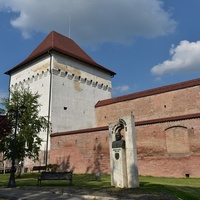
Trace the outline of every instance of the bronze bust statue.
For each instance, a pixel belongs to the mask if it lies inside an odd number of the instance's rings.
[[[122,136],[120,132],[117,132],[115,136],[116,140],[112,142],[112,148],[121,148],[125,149],[125,140],[122,140]]]

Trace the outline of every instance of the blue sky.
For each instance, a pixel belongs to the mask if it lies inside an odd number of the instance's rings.
[[[8,96],[9,77],[3,73],[12,68],[24,60],[40,43],[49,33],[53,30],[70,37],[80,46],[98,63],[118,73],[112,80],[113,86],[113,96],[119,96],[171,84],[198,78],[200,74],[200,26],[199,24],[200,14],[199,10],[200,6],[200,0],[91,0],[5,0],[0,0],[0,89],[0,98]]]

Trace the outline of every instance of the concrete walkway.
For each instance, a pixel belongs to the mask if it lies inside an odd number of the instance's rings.
[[[63,194],[59,193],[55,193],[43,191],[27,190],[25,190],[17,188],[1,188],[0,186],[0,198],[5,198],[13,200],[49,200],[53,199],[60,200],[85,200],[83,199],[88,200],[94,199],[97,200],[117,200],[117,198],[107,197],[94,196],[84,195],[80,195],[64,193]]]

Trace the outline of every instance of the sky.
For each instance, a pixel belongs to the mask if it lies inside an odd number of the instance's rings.
[[[0,0],[0,98],[8,97],[9,76],[4,73],[21,62],[42,42],[49,33],[53,30],[73,39],[79,46],[99,64],[117,73],[112,79],[112,84],[113,88],[112,93],[114,97],[146,90],[181,82],[198,78],[200,74],[200,26],[199,22],[200,16],[200,0]]]

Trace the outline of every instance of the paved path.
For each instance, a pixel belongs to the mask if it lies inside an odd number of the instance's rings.
[[[14,200],[49,200],[53,199],[60,200],[87,200],[91,199],[100,200],[115,200],[118,198],[104,197],[95,196],[83,195],[70,194],[64,193],[62,194],[43,191],[27,190],[25,190],[17,188],[0,188],[0,197]]]

